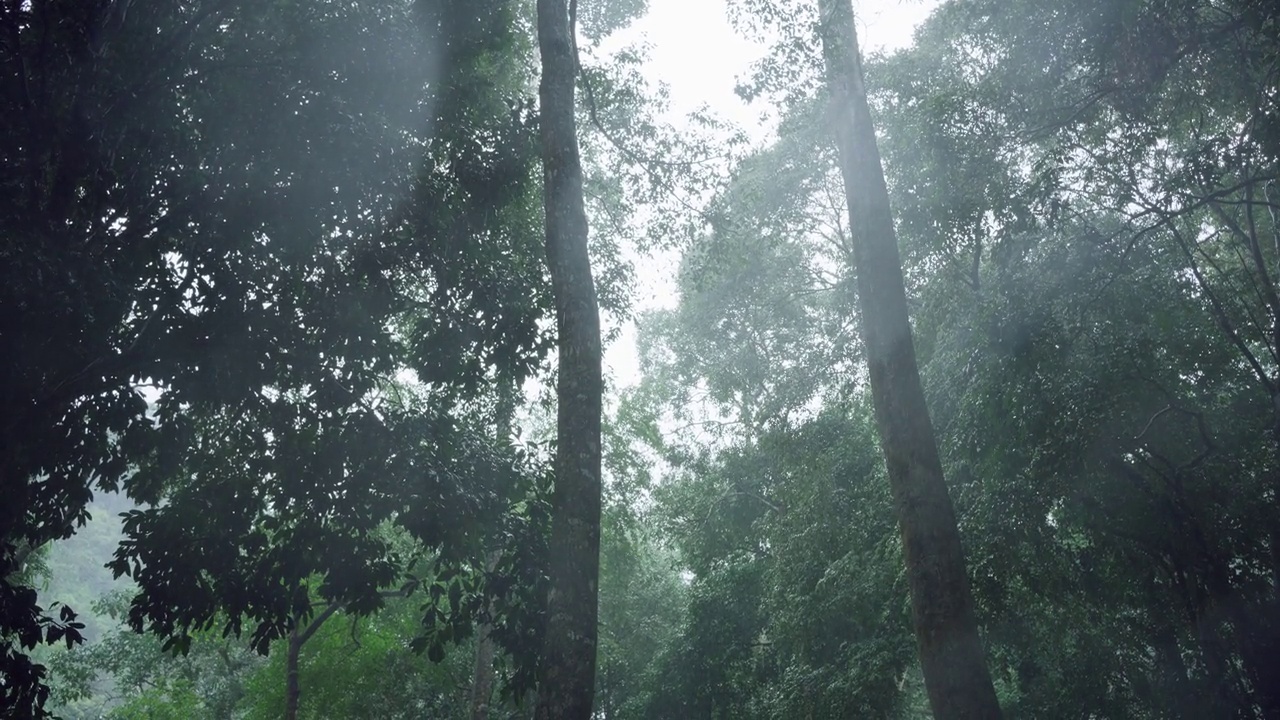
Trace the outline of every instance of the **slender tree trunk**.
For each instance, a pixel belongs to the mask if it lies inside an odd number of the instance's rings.
[[[1002,716],[983,656],[954,509],[947,489],[915,358],[902,271],[888,197],[865,89],[850,0],[819,0],[822,43],[852,234],[862,332],[877,423],[902,538],[915,629],[926,690],[937,720],[991,720]]]
[[[302,647],[329,618],[341,608],[341,604],[331,603],[303,628],[296,624],[290,633],[287,648],[285,673],[286,677],[285,711],[284,720],[297,720],[301,694],[299,674],[300,652]]]
[[[495,653],[495,645],[491,636],[491,626],[488,622],[480,624],[477,634],[477,642],[470,701],[470,712],[472,720],[487,720],[495,681],[495,670],[493,664]],[[504,383],[499,387],[495,410],[495,438],[498,444],[505,447],[511,443],[512,430],[517,390],[514,383]],[[502,554],[500,550],[493,550],[486,557],[485,568],[488,573],[492,573],[500,562]]]
[[[542,65],[540,104],[547,256],[556,307],[559,356],[557,438],[550,546],[550,589],[545,647],[542,659],[536,717],[542,720],[588,720],[592,713],[597,637],[597,607],[601,498],[601,423],[602,401],[601,347],[597,301],[588,254],[588,235],[575,116],[576,57],[567,0],[537,0],[537,29]]]
[[[495,670],[493,664],[495,653],[495,645],[491,635],[491,626],[487,623],[482,623],[478,630],[476,652],[471,691],[471,720],[487,720],[489,712],[495,678]],[[493,572],[501,558],[501,551],[492,551],[486,560],[487,572]]]
[[[493,664],[495,649],[488,624],[482,624],[478,631],[476,653],[470,702],[472,707],[470,713],[472,720],[488,720],[490,704],[495,676]]]
[[[289,636],[288,641],[286,660],[286,671],[285,720],[296,720],[298,716],[300,699],[299,662],[300,650],[303,643],[299,630],[296,626]]]

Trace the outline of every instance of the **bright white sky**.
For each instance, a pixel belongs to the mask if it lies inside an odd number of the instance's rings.
[[[649,0],[650,12],[627,31],[627,35],[647,39],[651,46],[648,68],[650,79],[664,82],[670,87],[673,105],[677,111],[688,112],[704,102],[745,127],[754,125],[760,109],[746,107],[733,92],[737,78],[747,72],[751,63],[762,55],[764,49],[735,34],[727,19],[728,0]],[[928,16],[939,0],[854,0],[860,46],[866,54],[905,47],[910,44],[915,27]]]
[[[646,73],[651,83],[669,86],[673,122],[705,104],[718,114],[747,130],[750,136],[760,141],[771,131],[759,121],[764,107],[747,105],[733,93],[739,78],[748,74],[751,64],[762,56],[766,49],[736,34],[727,20],[728,0],[649,0],[650,12],[624,33],[622,45],[638,41],[649,45]],[[915,27],[939,4],[939,0],[854,0],[860,46],[865,54],[899,49],[910,45]],[[674,305],[674,256],[664,256],[637,263],[636,312]],[[633,326],[625,328],[622,337],[606,350],[605,367],[621,388],[635,383],[640,379]]]

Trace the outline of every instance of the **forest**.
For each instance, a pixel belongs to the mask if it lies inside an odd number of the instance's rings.
[[[1280,4],[1244,0],[703,0],[759,52],[729,89],[760,121],[752,128],[707,102],[687,113],[653,72],[652,39],[637,32],[656,0],[0,0],[0,718],[144,719],[919,720],[1280,720]],[[907,10],[926,18],[887,49],[864,17]]]

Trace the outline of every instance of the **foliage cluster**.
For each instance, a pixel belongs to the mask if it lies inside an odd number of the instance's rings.
[[[389,3],[42,1],[0,9],[0,347],[0,423],[0,704],[38,707],[43,669],[26,650],[80,635],[73,617],[40,607],[33,562],[62,563],[45,545],[76,532],[94,490],[123,489],[132,499],[112,568],[135,581],[137,594],[99,607],[144,633],[106,631],[98,644],[39,656],[51,666],[64,713],[115,691],[114,717],[278,717],[285,711],[289,638],[333,607],[300,651],[301,717],[468,717],[478,628],[498,643],[496,670],[506,691],[489,713],[526,717],[544,632],[551,442],[521,415],[528,437],[513,442],[511,389],[541,373],[551,343],[532,86],[532,7],[512,0],[405,0]],[[1280,719],[1280,23],[1270,4],[1236,0],[947,0],[901,52],[866,58],[867,81],[895,215],[919,361],[963,540],[986,653],[1007,718]],[[641,83],[642,54],[605,61],[601,39],[643,10],[644,2],[584,3],[581,125],[600,299],[621,318],[635,300],[624,260],[641,229],[644,247],[679,248],[678,303],[637,316],[642,378],[606,403],[596,713],[610,719],[928,717],[893,512],[866,382],[852,267],[854,258],[811,4],[744,0],[729,5],[738,27],[774,44],[739,92],[772,103],[780,120],[775,138],[744,156],[736,136],[705,154],[654,119],[662,97]]]

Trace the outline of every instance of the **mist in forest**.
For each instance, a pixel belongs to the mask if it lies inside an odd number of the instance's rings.
[[[206,0],[32,0],[0,4],[0,718],[512,718],[584,720],[891,719],[1280,720],[1280,11],[1250,0],[785,0],[398,0],[380,3]]]

